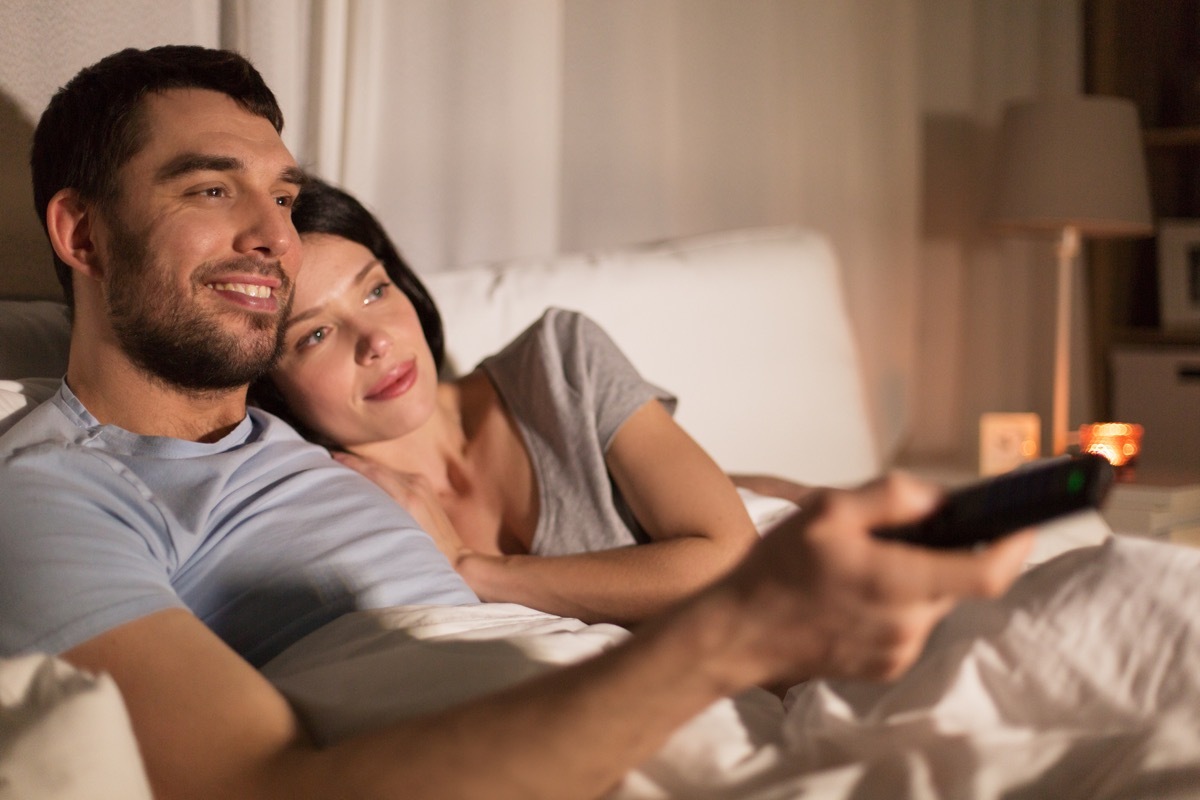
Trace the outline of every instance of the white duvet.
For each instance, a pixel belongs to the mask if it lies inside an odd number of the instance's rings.
[[[793,688],[782,705],[773,695],[757,691],[714,705],[677,733],[653,760],[632,771],[613,798],[1002,798],[1200,797],[1200,550],[1118,537],[1101,546],[1070,551],[1025,574],[1002,601],[962,605],[936,630],[922,658],[905,678],[891,685],[816,681]],[[297,707],[318,737],[328,742],[394,718],[432,711],[598,651],[628,634],[612,625],[587,625],[504,603],[464,607],[409,607],[350,614],[297,643],[264,670]]]

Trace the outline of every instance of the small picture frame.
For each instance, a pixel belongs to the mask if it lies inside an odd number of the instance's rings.
[[[1016,468],[1040,457],[1041,420],[1037,413],[1027,412],[1018,413],[986,412],[980,416],[980,476],[996,475]]]
[[[1157,242],[1160,309],[1162,326],[1168,329],[1200,329],[1200,219],[1165,219],[1160,222]]]

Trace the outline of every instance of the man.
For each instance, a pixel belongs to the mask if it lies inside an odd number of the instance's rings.
[[[82,668],[111,673],[122,691],[158,797],[594,797],[655,751],[672,731],[711,702],[748,686],[825,675],[889,678],[913,662],[933,624],[962,596],[999,594],[1015,577],[1030,542],[1019,535],[979,554],[934,553],[871,539],[869,527],[917,518],[937,500],[931,488],[895,477],[855,493],[832,492],[775,531],[727,578],[594,659],[448,712],[395,724],[321,750],[311,745],[290,706],[254,668],[306,633],[349,609],[405,603],[470,603],[474,597],[427,539],[383,494],[245,403],[246,384],[273,359],[299,259],[299,243],[288,214],[303,178],[278,135],[282,122],[273,98],[252,66],[231,53],[176,47],[118,53],[83,71],[53,99],[37,128],[33,156],[35,196],[75,318],[67,377],[59,394],[1,438],[0,505],[0,656],[33,649],[55,651]]]

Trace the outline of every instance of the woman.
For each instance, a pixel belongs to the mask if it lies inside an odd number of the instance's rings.
[[[252,391],[255,402],[291,421],[308,437],[334,448],[336,458],[380,484],[424,526],[481,599],[516,603],[587,621],[637,622],[718,576],[738,560],[758,536],[731,481],[670,416],[675,399],[641,379],[607,336],[592,322],[573,312],[552,310],[511,343],[461,379],[439,382],[443,336],[436,306],[372,215],[350,195],[317,180],[303,191],[292,217],[305,247],[279,365]]]

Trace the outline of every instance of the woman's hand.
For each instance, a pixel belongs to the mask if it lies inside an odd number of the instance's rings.
[[[411,514],[419,525],[430,535],[434,542],[456,569],[464,558],[472,552],[464,543],[445,512],[430,483],[423,475],[398,471],[357,455],[344,452],[335,452],[332,457],[342,464],[360,473],[384,490],[403,508]]]

